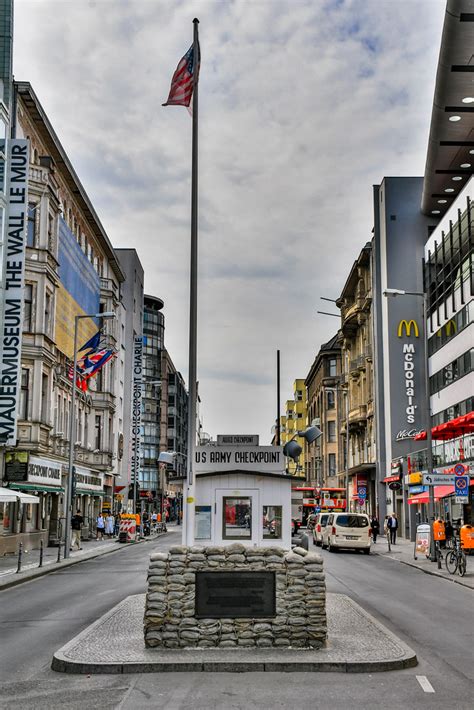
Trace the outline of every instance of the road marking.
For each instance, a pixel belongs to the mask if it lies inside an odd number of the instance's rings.
[[[426,676],[421,676],[417,675],[416,678],[424,692],[427,693],[435,693],[434,689],[429,681]]]

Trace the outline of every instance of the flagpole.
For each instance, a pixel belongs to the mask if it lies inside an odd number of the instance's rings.
[[[194,527],[195,509],[193,464],[195,459],[196,435],[197,365],[197,280],[198,258],[198,96],[199,54],[198,19],[194,17],[193,49],[192,144],[191,233],[190,278],[189,353],[189,367],[188,371],[189,385],[188,416],[187,476],[184,499],[185,505],[184,511],[183,544],[191,547],[194,543]]]

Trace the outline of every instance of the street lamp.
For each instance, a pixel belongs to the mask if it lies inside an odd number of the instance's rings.
[[[387,288],[383,292],[384,297],[413,296],[419,297],[423,299],[423,320],[425,372],[424,375],[425,383],[425,406],[427,414],[426,438],[427,446],[427,471],[430,475],[433,470],[432,443],[431,418],[431,411],[429,377],[428,331],[428,294],[425,292],[400,290],[400,289]],[[434,486],[429,485],[429,507],[430,529],[430,558],[432,562],[436,561],[436,557],[433,530],[434,516]]]
[[[65,501],[65,543],[64,558],[70,558],[70,553],[71,520],[72,516],[72,500],[75,436],[76,427],[75,416],[75,403],[77,368],[77,348],[78,326],[79,320],[84,318],[99,319],[108,319],[115,318],[116,314],[112,312],[102,312],[104,313],[76,315],[74,321],[74,336],[73,355],[74,363],[73,368],[72,391],[70,407],[69,424],[69,451],[68,474],[66,482]]]
[[[299,457],[303,450],[300,444],[295,440],[297,436],[305,439],[308,444],[312,443],[323,434],[322,433],[317,426],[311,426],[302,431],[298,431],[289,442],[287,442],[283,448],[283,455],[292,459],[297,464]]]

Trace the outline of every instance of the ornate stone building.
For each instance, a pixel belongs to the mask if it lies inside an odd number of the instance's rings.
[[[343,383],[347,389],[349,399],[347,417],[342,419],[341,431],[343,435],[345,449],[348,426],[349,446],[348,471],[349,485],[349,509],[371,512],[375,510],[375,440],[374,417],[374,383],[372,335],[372,292],[371,243],[366,243],[353,265],[337,303],[341,311],[342,361]],[[367,494],[365,501],[358,493],[361,488],[366,490]]]

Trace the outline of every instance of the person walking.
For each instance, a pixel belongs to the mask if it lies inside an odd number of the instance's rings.
[[[152,525],[152,530],[155,531],[156,531],[157,523],[157,518],[158,518],[156,510],[154,510],[151,517]]]
[[[105,532],[108,538],[111,539],[114,533],[114,518],[110,512],[109,512],[105,520]]]
[[[392,513],[389,517],[387,521],[387,525],[390,532],[390,540],[391,544],[396,545],[396,540],[398,525],[398,521],[396,513]]]
[[[99,540],[103,540],[104,538],[105,525],[105,521],[103,516],[101,512],[99,514],[96,521],[96,539]]]
[[[83,524],[83,517],[79,508],[76,513],[72,518],[71,523],[72,537],[71,546],[70,550],[72,551],[77,543],[77,549],[82,550],[81,541],[81,531]]]
[[[371,525],[373,542],[376,543],[378,534],[379,534],[380,525],[378,520],[376,516],[374,515],[373,514],[370,524]]]

